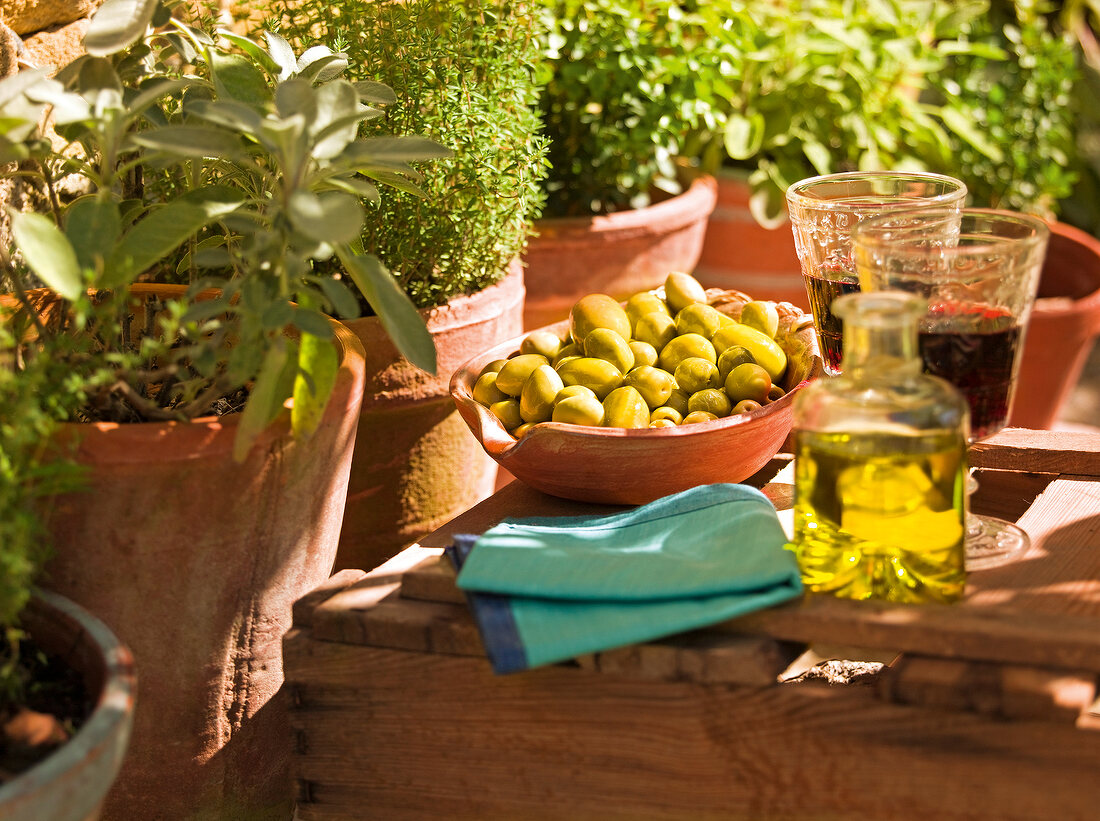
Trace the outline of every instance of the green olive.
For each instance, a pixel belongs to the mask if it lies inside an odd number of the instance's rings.
[[[665,405],[675,410],[682,416],[688,414],[688,403],[690,395],[686,392],[676,387],[672,392],[666,401]]]
[[[523,385],[532,372],[541,365],[549,364],[547,358],[539,354],[520,354],[509,359],[497,374],[496,387],[509,396],[518,397],[522,390]]]
[[[679,272],[672,272],[667,277],[664,285],[665,291],[665,299],[673,315],[677,314],[684,308],[693,303],[707,303],[705,290],[699,281],[687,273]]]
[[[561,378],[551,365],[545,364],[535,369],[524,384],[520,398],[520,412],[524,421],[535,423],[550,420],[552,413],[554,401],[558,393],[564,386]]]
[[[564,362],[558,366],[557,370],[565,385],[582,385],[591,389],[601,401],[613,390],[622,384],[623,376],[616,366],[605,360],[593,357],[581,357]]]
[[[641,428],[648,427],[650,416],[649,408],[639,391],[631,386],[623,386],[614,390],[604,399],[603,404],[605,412],[605,423],[607,427],[630,428]]]
[[[661,349],[658,358],[658,366],[669,372],[674,373],[678,364],[685,359],[692,357],[699,357],[707,360],[713,364],[718,360],[714,345],[702,335],[690,333],[675,337]]]
[[[718,418],[715,414],[702,410],[689,412],[683,419],[683,425],[696,424],[715,420]]]
[[[741,323],[734,323],[720,328],[715,334],[712,341],[715,347],[720,353],[733,346],[742,346],[749,350],[756,362],[766,370],[773,381],[778,381],[785,371],[787,363],[786,355],[777,343],[762,332]]]
[[[732,412],[732,402],[723,390],[715,388],[706,388],[692,394],[688,401],[689,413],[699,411],[706,411],[719,418],[727,416]]]
[[[472,395],[474,400],[487,407],[497,402],[507,399],[507,395],[496,387],[496,382],[497,374],[494,372],[487,372],[479,377],[476,382],[472,391]]]
[[[754,300],[743,306],[740,319],[741,323],[760,331],[773,339],[778,331],[779,317],[775,303],[767,301]]]
[[[582,347],[572,342],[568,342],[560,347],[556,355],[552,358],[551,363],[555,368],[564,360],[571,357],[576,357],[583,356],[583,351]]]
[[[664,404],[669,398],[676,385],[674,378],[666,371],[650,366],[643,365],[634,368],[625,375],[622,385],[633,387],[641,394],[649,408],[655,408]]]
[[[544,329],[531,332],[520,343],[520,354],[539,354],[552,361],[563,345],[562,341],[554,332]]]
[[[606,328],[616,332],[625,339],[631,338],[631,322],[624,309],[611,296],[596,293],[584,296],[574,304],[571,310],[569,327],[571,340],[582,346],[585,338],[595,328]]]
[[[677,334],[696,333],[710,339],[722,325],[721,315],[719,311],[707,304],[701,303],[692,303],[682,309],[675,317]]]
[[[690,395],[707,388],[716,388],[721,384],[718,369],[714,363],[700,357],[688,357],[680,362],[675,368],[674,377],[677,386]]]
[[[721,380],[724,383],[731,370],[738,365],[746,363],[756,363],[749,349],[739,345],[734,345],[724,350],[719,356],[717,363]]]
[[[640,341],[635,339],[628,342],[629,347],[634,354],[635,367],[642,365],[652,366],[656,365],[658,356],[657,351],[654,346],[646,342]]]
[[[648,427],[653,429],[668,428],[674,428],[678,426],[677,423],[669,419],[662,418],[660,419],[651,420]]]
[[[733,411],[734,414],[746,413],[758,410],[763,406],[760,403],[754,400],[748,399],[739,402],[734,406]]]
[[[626,339],[617,332],[606,328],[597,328],[589,332],[585,338],[583,347],[586,356],[602,359],[611,363],[623,374],[630,370],[634,365],[634,355]]]
[[[573,396],[587,396],[599,401],[595,393],[589,388],[583,385],[578,384],[563,387],[554,398],[554,404],[555,406],[562,401]]]
[[[504,358],[497,359],[490,362],[483,367],[479,373],[479,377],[488,373],[496,373],[500,371],[503,366],[507,363],[508,359]]]
[[[664,313],[652,312],[641,317],[636,324],[634,332],[634,339],[650,344],[659,353],[676,335],[676,324],[673,318]]]
[[[592,426],[602,426],[604,417],[604,409],[602,403],[594,396],[577,395],[568,397],[555,405],[552,415],[552,421],[572,424]]]
[[[626,302],[624,308],[632,324],[632,329],[641,317],[649,313],[657,312],[669,315],[668,305],[655,293],[651,291],[644,291],[633,295]]]
[[[666,405],[654,409],[650,415],[651,424],[657,421],[669,421],[676,425],[682,424],[683,418],[683,414],[673,408]]]
[[[518,400],[514,399],[507,399],[495,403],[488,408],[497,418],[506,429],[510,431],[524,423],[520,411],[520,404]]]
[[[766,370],[761,366],[750,363],[745,363],[735,367],[730,373],[725,382],[725,390],[730,399],[735,403],[748,399],[761,403],[765,402],[772,385],[771,380]]]
[[[781,386],[773,384],[767,395],[767,401],[770,403],[778,400],[785,395],[785,391]]]
[[[529,432],[537,423],[531,422],[527,422],[510,431],[511,435],[517,439],[521,438]]]

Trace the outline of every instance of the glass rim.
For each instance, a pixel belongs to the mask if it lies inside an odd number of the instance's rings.
[[[993,223],[1009,224],[1030,229],[1030,233],[1016,237],[1000,237],[999,241],[979,242],[959,246],[927,245],[908,245],[893,252],[914,256],[959,256],[994,252],[1007,239],[1017,247],[1035,247],[1048,241],[1051,231],[1049,224],[1039,216],[1003,209],[970,207],[961,209],[957,211],[924,207],[913,207],[871,217],[861,221],[852,228],[851,240],[854,248],[879,249],[897,240],[897,233],[919,230],[920,225],[901,225],[892,233],[882,227],[895,220],[909,218],[926,223],[931,220],[963,220],[967,218],[984,218]],[[980,238],[981,234],[967,236]]]
[[[813,176],[791,184],[785,192],[786,201],[792,206],[816,206],[827,205],[833,210],[846,210],[857,211],[868,207],[867,202],[847,202],[842,199],[836,200],[812,195],[809,191],[814,188],[834,183],[839,184],[869,180],[911,180],[915,182],[937,182],[951,187],[942,193],[927,197],[906,197],[874,204],[876,208],[895,209],[913,207],[912,202],[921,202],[927,205],[948,204],[964,199],[969,191],[964,182],[948,175],[929,172],[907,171],[854,171]]]

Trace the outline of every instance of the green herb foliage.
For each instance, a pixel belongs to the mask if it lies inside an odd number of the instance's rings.
[[[13,672],[18,645],[15,619],[48,550],[40,516],[54,494],[77,487],[79,476],[56,428],[58,422],[186,420],[214,412],[242,410],[234,454],[243,459],[259,433],[293,400],[290,422],[295,434],[305,438],[316,428],[332,391],[339,363],[329,315],[356,315],[361,297],[372,307],[404,356],[425,370],[435,370],[435,347],[415,307],[377,258],[361,251],[360,233],[368,215],[361,202],[378,198],[380,184],[415,192],[422,175],[411,164],[451,155],[441,144],[419,137],[361,136],[360,124],[379,118],[394,92],[379,83],[344,79],[347,57],[321,45],[299,53],[273,33],[261,42],[176,20],[157,0],[106,0],[88,30],[87,53],[50,76],[32,69],[0,81],[0,163],[5,173],[42,197],[39,211],[8,211],[14,248],[0,248],[0,285],[5,292],[0,327],[0,629],[5,630],[0,674]],[[175,282],[178,296],[135,297],[140,282]],[[339,258],[343,277],[319,276],[313,266]],[[56,133],[41,130],[47,116]]]
[[[414,191],[421,175],[408,163],[450,155],[447,149],[424,138],[357,135],[360,123],[382,116],[370,103],[394,96],[378,83],[359,85],[341,77],[348,59],[320,45],[297,55],[283,39],[269,33],[265,45],[225,32],[217,36],[173,20],[163,32],[116,55],[80,57],[52,79],[20,75],[5,96],[11,103],[0,155],[22,160],[23,173],[41,182],[53,207],[46,213],[12,213],[12,232],[20,253],[5,275],[18,289],[34,277],[67,303],[70,320],[44,330],[79,334],[86,344],[74,367],[86,375],[90,401],[81,418],[120,421],[191,418],[249,387],[237,439],[239,457],[293,395],[292,425],[298,434],[309,434],[321,416],[338,364],[327,314],[355,314],[359,295],[372,305],[399,347],[418,366],[435,369],[434,347],[417,312],[378,260],[357,250],[366,214],[361,201],[379,196],[376,181]],[[134,306],[128,290],[137,280],[182,278],[190,285],[184,298]],[[25,124],[48,106],[67,147],[58,150]],[[57,186],[60,179],[78,180],[86,194],[64,203]],[[319,277],[312,264],[338,258],[346,277]]]
[[[275,0],[271,17],[281,20],[279,32],[294,44],[315,38],[336,44],[350,56],[349,78],[384,82],[397,94],[382,119],[365,125],[401,135],[424,135],[446,145],[454,154],[425,168],[418,185],[424,197],[399,184],[368,204],[371,216],[362,233],[363,247],[379,256],[419,307],[437,306],[458,295],[476,292],[503,278],[507,265],[524,249],[531,221],[541,212],[545,146],[537,134],[535,67],[538,55],[537,22],[522,3],[497,0],[410,0],[406,2],[351,0],[336,6]]]
[[[1031,1],[993,3],[989,13],[973,19],[969,27],[969,43],[981,47],[951,57],[943,71],[931,79],[937,96],[945,102],[941,116],[954,133],[949,170],[967,183],[971,203],[1032,212],[1048,217],[1056,215],[1059,201],[1071,194],[1077,177],[1073,95],[1079,76],[1072,41],[1057,31],[1042,12],[1053,7]]]
[[[547,181],[547,216],[578,216],[644,206],[656,196],[679,193],[686,173],[697,164],[702,143],[720,124],[710,104],[723,83],[723,62],[716,37],[727,2],[682,2],[678,0],[540,0],[549,33],[545,46],[540,104],[542,120],[549,143],[551,171]]]

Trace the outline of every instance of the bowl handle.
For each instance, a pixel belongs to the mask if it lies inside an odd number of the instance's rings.
[[[490,456],[498,459],[516,446],[517,442],[506,430],[494,414],[482,404],[473,399],[466,384],[460,378],[462,372],[456,372],[451,384],[451,392],[458,411]]]

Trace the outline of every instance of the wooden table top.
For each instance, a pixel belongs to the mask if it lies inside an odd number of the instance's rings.
[[[1100,672],[1100,435],[1009,429],[972,449],[971,464],[979,469],[979,491],[973,498],[972,510],[1016,521],[1032,537],[1028,553],[1006,566],[970,573],[966,597],[960,604],[911,606],[869,601],[850,601],[822,595],[805,595],[801,600],[717,625],[712,629],[799,642],[825,642],[953,658]],[[412,597],[461,602],[449,566],[436,556],[456,532],[478,533],[508,517],[592,514],[620,509],[550,497],[514,481],[399,556],[395,566],[405,565],[405,583]],[[757,479],[789,529],[793,491],[789,456],[780,455]]]

